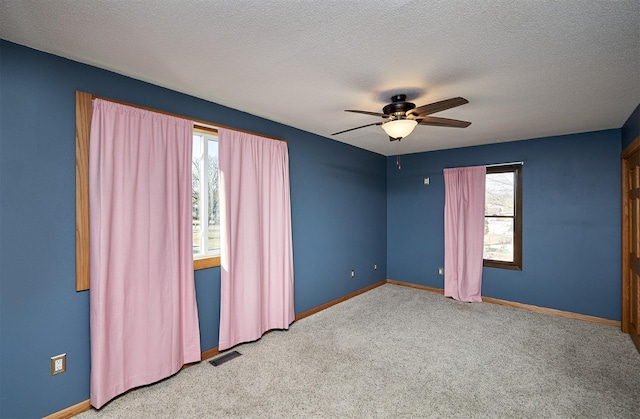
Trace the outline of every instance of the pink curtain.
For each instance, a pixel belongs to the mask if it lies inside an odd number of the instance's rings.
[[[444,169],[445,191],[445,262],[444,295],[458,300],[468,302],[482,302],[481,294],[483,259],[485,187],[486,166],[471,167]]]
[[[223,350],[244,342],[256,340],[266,331],[273,329],[287,329],[294,319],[293,282],[293,261],[290,200],[289,169],[287,143],[231,130],[219,129],[219,155],[221,203],[221,304],[219,338],[219,349]]]
[[[191,197],[192,122],[97,99],[94,101],[90,141],[90,267],[91,404],[98,409],[115,396],[131,388],[157,381],[177,372],[184,364],[200,360],[200,342],[192,258]]]

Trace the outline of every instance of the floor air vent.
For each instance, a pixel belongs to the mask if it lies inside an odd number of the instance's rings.
[[[218,366],[224,363],[242,355],[242,354],[236,351],[232,351],[232,352],[225,354],[214,359],[208,362],[214,366]]]

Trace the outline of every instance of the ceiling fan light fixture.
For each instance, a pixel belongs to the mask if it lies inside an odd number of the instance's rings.
[[[400,139],[404,138],[409,135],[413,131],[417,124],[417,121],[412,119],[397,119],[382,124],[383,129],[389,137],[396,139]]]

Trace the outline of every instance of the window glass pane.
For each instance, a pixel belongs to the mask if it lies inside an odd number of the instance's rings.
[[[486,176],[485,203],[485,215],[489,216],[493,215],[514,216],[514,172],[506,172],[504,173],[488,173]]]
[[[199,210],[200,202],[200,162],[202,158],[202,145],[201,136],[194,134],[193,137],[192,165],[192,217],[193,239],[193,254],[197,254],[200,253],[200,241],[202,224]]]
[[[513,249],[514,227],[513,219],[509,218],[496,218],[486,217],[485,222],[484,251],[483,258],[492,260],[513,262]]]
[[[218,161],[218,141],[208,140],[208,160],[207,164],[208,172],[208,232],[208,238],[207,249],[208,253],[217,253],[220,249],[220,230],[219,207],[219,202]]]
[[[192,216],[193,238],[193,254],[195,259],[205,258],[220,255],[220,219],[218,169],[218,147],[217,136],[207,132],[195,131],[193,135],[192,172]]]

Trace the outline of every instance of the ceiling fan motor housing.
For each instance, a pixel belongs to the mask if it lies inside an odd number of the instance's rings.
[[[406,102],[406,95],[402,94],[391,96],[392,103],[386,105],[383,109],[383,113],[387,115],[395,115],[398,117],[402,117],[410,110],[414,109],[416,106],[415,104],[410,102]]]

